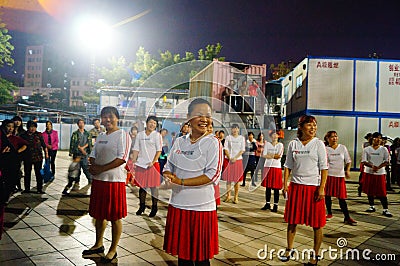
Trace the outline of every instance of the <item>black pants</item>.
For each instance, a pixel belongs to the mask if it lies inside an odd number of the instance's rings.
[[[350,217],[346,201],[345,199],[338,199],[339,201],[339,205],[345,217],[345,220],[348,220]],[[332,201],[331,196],[325,196],[325,202],[328,214],[332,214]]]
[[[376,197],[379,198],[380,199],[383,209],[388,209],[388,202],[387,197]],[[374,205],[374,199],[375,197],[373,196],[368,196],[368,201],[371,207],[372,206]]]
[[[48,150],[49,160],[50,158],[51,171],[55,177],[55,159],[57,154],[57,150]]]
[[[266,189],[265,193],[266,203],[269,203],[271,199],[271,193],[272,195],[271,190],[273,190],[270,188],[266,188]],[[274,192],[274,203],[277,204],[279,203],[279,189],[274,189],[273,188]]]
[[[35,173],[37,185],[37,191],[42,191],[43,185],[43,178],[40,172],[42,165],[42,161],[36,162],[28,161],[24,161],[24,170],[25,174],[24,179],[24,187],[26,191],[30,191],[31,176],[32,166],[33,165]]]

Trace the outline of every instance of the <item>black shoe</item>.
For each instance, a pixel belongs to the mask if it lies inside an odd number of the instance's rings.
[[[289,249],[287,248],[285,253],[286,255],[286,252],[289,252],[288,255],[279,256],[277,257],[281,260],[279,261],[286,262],[290,260],[290,259],[294,258],[294,254],[296,250],[294,249]]]
[[[241,186],[244,187],[245,185],[245,183],[242,183]]]
[[[32,192],[29,190],[23,190],[21,193],[23,194],[30,193]]]
[[[117,258],[117,253],[115,253],[113,257],[110,259],[106,257],[101,257],[100,262],[104,264],[109,263],[110,263],[115,259]]]
[[[141,215],[145,210],[145,206],[139,206],[141,207],[137,210],[136,215]]]
[[[316,260],[315,264],[314,264],[310,262],[305,263],[302,265],[307,266],[317,265],[319,260],[320,260],[320,256],[318,256],[314,259]]]
[[[268,204],[263,205],[265,206],[260,209],[262,210],[270,210],[271,209],[270,204],[266,203]]]
[[[68,195],[69,193],[67,188],[65,188],[62,192],[63,195]]]
[[[273,212],[275,212],[275,214],[278,210],[278,205],[274,204],[272,211]]]
[[[82,256],[88,256],[101,253],[104,253],[104,246],[102,246],[96,249],[91,249],[85,250],[82,252]]]
[[[156,214],[158,210],[158,208],[156,207],[152,207],[151,211],[149,215],[149,217],[154,217]]]

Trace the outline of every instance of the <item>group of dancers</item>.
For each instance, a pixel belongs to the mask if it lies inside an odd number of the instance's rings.
[[[218,252],[217,190],[220,178],[226,181],[227,189],[224,202],[239,203],[239,183],[243,181],[243,154],[245,150],[245,138],[239,134],[239,127],[236,123],[231,126],[231,134],[226,137],[223,145],[212,133],[211,104],[204,99],[198,98],[190,103],[188,109],[188,123],[191,131],[184,136],[177,138],[169,151],[168,159],[161,172],[158,160],[163,148],[163,138],[156,130],[158,121],[153,115],[147,118],[145,130],[138,133],[131,149],[127,134],[118,133],[118,114],[114,108],[102,109],[102,122],[108,131],[100,135],[90,156],[90,170],[94,178],[89,212],[96,220],[96,241],[93,247],[83,252],[84,257],[104,252],[103,237],[106,221],[112,221],[112,245],[103,260],[109,262],[117,257],[116,249],[122,229],[121,219],[126,216],[126,197],[121,185],[125,186],[125,178],[121,177],[121,165],[131,159],[129,170],[134,172],[134,182],[139,188],[139,208],[135,214],[142,215],[145,210],[146,193],[150,189],[152,196],[152,206],[149,216],[154,217],[157,213],[158,191],[159,187],[172,190],[168,207],[163,248],[166,252],[178,256],[178,265],[210,265],[210,261]],[[281,189],[286,200],[284,218],[288,224],[286,253],[279,257],[281,261],[289,261],[293,255],[297,224],[304,224],[314,229],[314,255],[307,264],[314,265],[318,262],[318,253],[322,240],[322,230],[328,218],[332,217],[331,205],[331,197],[337,197],[344,216],[344,223],[355,226],[357,222],[350,217],[345,200],[347,196],[345,178],[349,177],[350,157],[345,146],[338,143],[338,134],[334,131],[330,131],[325,135],[324,142],[316,138],[317,122],[314,117],[305,115],[299,119],[298,138],[289,142],[282,176],[281,158],[285,150],[275,131],[269,131],[270,142],[265,142],[261,155],[264,161],[262,186],[266,188],[265,196],[266,202],[262,209],[277,212]],[[375,210],[373,203],[374,196],[381,199],[384,215],[390,217],[387,204],[384,170],[389,156],[380,147],[381,134],[374,133],[371,147],[363,151],[362,160],[366,169],[363,179],[363,191],[367,193],[370,205],[369,210]],[[100,206],[115,206],[121,206],[117,208],[104,208]],[[274,190],[273,206],[271,208],[271,196]],[[121,183],[116,186],[113,182]]]

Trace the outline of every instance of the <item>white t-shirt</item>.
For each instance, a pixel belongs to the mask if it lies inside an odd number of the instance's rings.
[[[245,150],[245,139],[243,136],[239,135],[236,137],[231,136],[233,135],[228,135],[225,140],[224,146],[224,150],[226,150],[228,151],[231,158],[235,157],[238,153],[242,151],[244,152]],[[242,154],[241,156],[236,159],[239,160],[243,159]]]
[[[329,166],[328,173],[329,176],[340,177],[344,177],[345,173],[344,168],[346,164],[351,163],[351,159],[347,149],[344,145],[338,144],[338,145],[335,150],[331,147],[326,147],[328,158],[328,162]]]
[[[264,147],[263,155],[272,154],[278,154],[281,156],[283,155],[284,147],[282,143],[277,143],[275,146],[271,144],[273,143],[267,142]],[[281,158],[277,159],[265,159],[264,167],[279,168],[281,168]]]
[[[179,178],[184,179],[205,175],[212,181],[205,185],[196,187],[188,186],[178,186],[173,189],[170,199],[170,204],[174,207],[187,210],[204,211],[211,211],[216,209],[214,194],[214,184],[218,184],[220,178],[223,161],[223,153],[220,141],[210,134],[204,137],[192,145],[189,138],[177,138],[172,148],[166,165],[163,172],[168,171],[174,174]]]
[[[374,165],[374,166],[378,166],[385,162],[389,162],[389,153],[386,147],[380,146],[375,150],[372,146],[368,146],[363,150],[362,157],[362,162],[368,162]],[[374,172],[371,167],[365,166],[364,167],[364,172],[367,173],[377,175],[381,175],[386,174],[386,172],[385,167],[380,168],[377,172]]]
[[[310,141],[304,146],[300,140],[296,138],[289,143],[287,153],[285,164],[284,166],[292,170],[292,177],[291,182],[299,184],[308,185],[319,186],[321,181],[320,171],[328,169],[327,155],[325,146],[323,142],[317,138],[314,138]]]
[[[128,133],[120,129],[108,135],[104,132],[99,134],[97,138],[93,149],[89,157],[95,158],[95,163],[99,165],[105,165],[111,162],[117,158],[127,161],[131,145],[131,139]],[[104,181],[113,182],[126,182],[126,172],[124,168],[124,164],[120,165],[120,166],[101,173],[101,174],[93,176],[93,179]]]
[[[139,152],[137,160],[136,165],[143,168],[147,168],[147,165],[152,162],[156,153],[162,150],[162,137],[160,133],[156,131],[151,132],[149,136],[144,132],[146,131],[142,131],[138,133],[136,138],[133,150],[137,151]]]

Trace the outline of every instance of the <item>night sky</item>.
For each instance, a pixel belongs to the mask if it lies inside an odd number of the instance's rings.
[[[173,53],[195,52],[209,44],[220,42],[223,46],[221,54],[227,61],[257,64],[276,64],[282,61],[299,61],[308,55],[315,56],[354,57],[366,58],[375,51],[381,58],[400,59],[400,24],[399,19],[400,1],[313,1],[309,0],[297,1],[262,0],[249,1],[227,0],[145,0],[141,1],[129,0],[95,0],[81,1],[65,0],[57,2],[70,2],[69,7],[60,8],[60,12],[50,11],[51,15],[39,12],[33,16],[27,15],[22,20],[25,26],[8,24],[13,38],[12,42],[16,48],[15,54],[16,62],[14,69],[19,71],[23,69],[23,59],[26,44],[41,41],[55,45],[73,53],[75,57],[84,57],[88,54],[79,50],[74,42],[74,36],[68,30],[76,16],[86,12],[95,12],[109,18],[110,22],[115,23],[151,8],[150,13],[135,21],[117,28],[118,39],[113,42],[112,50],[103,54],[103,59],[113,55],[118,56],[122,55],[133,61],[139,45],[156,55],[158,50],[169,50]],[[32,26],[39,21],[37,28]],[[2,11],[7,15],[8,9]]]

